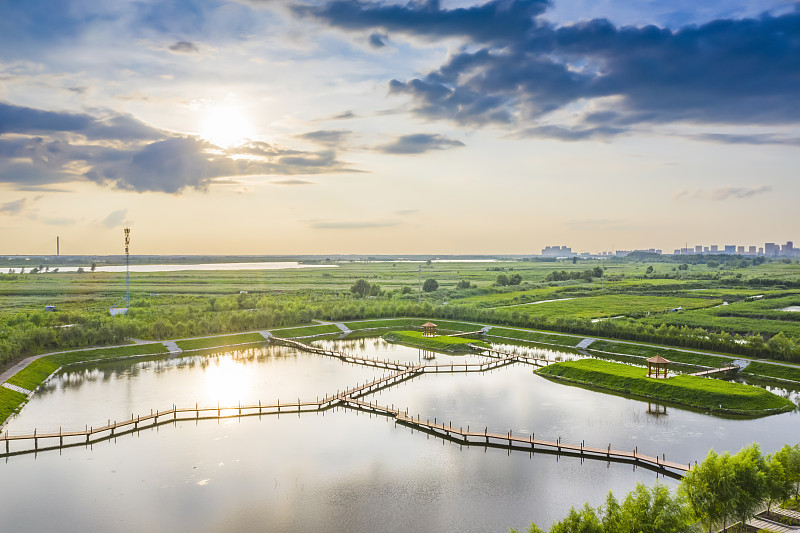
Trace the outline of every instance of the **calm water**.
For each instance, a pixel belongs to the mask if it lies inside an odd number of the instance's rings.
[[[179,422],[95,445],[14,457],[0,461],[0,476],[9,482],[0,483],[4,531],[124,531],[261,531],[507,531],[508,527],[525,528],[531,519],[544,527],[563,516],[572,505],[601,505],[609,489],[622,496],[639,482],[654,484],[656,473],[626,465],[557,456],[460,447],[395,424],[389,419],[341,409],[320,414],[265,416],[219,421]],[[530,367],[518,365],[483,374],[425,375],[369,397],[380,403],[402,405],[426,418],[452,421],[454,425],[520,433],[535,432],[538,437],[631,449],[686,462],[703,459],[709,448],[735,450],[756,440],[767,453],[800,438],[800,419],[795,412],[756,420],[730,420],[670,407],[665,407],[550,382],[533,374]],[[178,405],[309,399],[385,374],[383,370],[350,365],[285,348],[260,348],[170,359],[126,361],[75,368],[54,378],[7,427],[12,434],[37,428],[80,427]],[[421,351],[372,339],[320,342],[358,355],[413,362],[425,356]],[[435,363],[461,362],[465,358],[435,354]],[[675,480],[661,478],[661,482],[674,487]]]
[[[129,265],[130,272],[161,272],[227,270],[267,270],[313,268],[335,268],[339,265],[317,264],[304,264],[296,262],[251,262],[249,263],[217,263],[195,264],[175,264]],[[96,272],[126,272],[126,265],[97,265]],[[59,272],[76,272],[79,267],[59,267]],[[86,266],[83,270],[89,270]]]

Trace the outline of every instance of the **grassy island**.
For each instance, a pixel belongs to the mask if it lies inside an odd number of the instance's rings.
[[[684,375],[675,376],[668,379],[653,379],[646,376],[647,371],[643,368],[592,359],[581,360],[552,364],[536,371],[541,375],[546,377],[656,400],[670,402],[713,411],[752,416],[763,416],[792,410],[796,407],[791,401],[757,387],[713,379]]]
[[[489,345],[481,341],[460,337],[439,336],[433,337],[423,337],[422,332],[416,331],[393,331],[385,334],[383,338],[389,342],[402,344],[429,350],[454,354],[463,354],[471,352],[470,344],[488,348]]]

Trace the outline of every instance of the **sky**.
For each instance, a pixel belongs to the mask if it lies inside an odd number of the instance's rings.
[[[374,0],[0,0],[0,254],[54,254],[58,235],[62,254],[117,254],[123,251],[123,227],[130,227],[132,254],[530,254],[554,244],[591,252],[719,244],[754,245],[800,239],[800,3],[777,0],[551,0]]]

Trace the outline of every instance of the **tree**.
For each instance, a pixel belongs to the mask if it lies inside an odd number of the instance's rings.
[[[767,511],[769,512],[773,504],[782,502],[789,498],[793,492],[793,484],[788,481],[788,476],[781,459],[775,454],[766,457],[764,461],[765,471],[765,478],[764,495],[767,505]]]
[[[759,508],[766,497],[766,465],[758,444],[751,444],[738,452],[733,458],[733,469],[734,497],[733,516],[744,524]]]
[[[649,266],[648,266],[645,272],[645,274],[649,274],[648,275],[653,273],[654,269],[652,265],[651,265]]]
[[[93,274],[96,270],[96,266],[97,268],[96,262],[92,262],[90,269]]]
[[[407,286],[403,286],[401,290],[401,294],[408,294],[412,293],[412,288],[406,285]]]
[[[471,285],[469,281],[465,280],[460,280],[456,286],[457,289],[467,289],[471,288]]]
[[[499,274],[496,279],[496,283],[495,284],[499,286],[507,286],[509,283],[509,277],[504,274]]]
[[[78,267],[77,272],[77,273],[82,274],[84,273],[84,271],[83,267]]]
[[[800,495],[800,443],[793,446],[786,445],[780,450],[773,455],[774,459],[780,462],[784,471],[785,481],[789,486],[793,488],[795,499]]]
[[[726,527],[728,521],[734,513],[735,497],[735,489],[733,483],[732,461],[729,453],[719,456],[712,448],[704,461],[686,475],[679,486],[679,491],[687,500],[695,518],[705,525],[710,533],[715,524],[722,524]]]
[[[509,285],[520,285],[522,281],[522,276],[518,273],[513,273],[509,278]]]
[[[439,286],[438,282],[434,279],[430,278],[424,281],[422,288],[424,292],[433,292],[437,290]]]
[[[369,282],[363,278],[359,278],[350,288],[351,292],[355,295],[362,298],[369,295],[371,287]]]

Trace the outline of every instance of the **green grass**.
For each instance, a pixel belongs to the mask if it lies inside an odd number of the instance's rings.
[[[387,319],[369,320],[353,322],[345,322],[345,326],[354,331],[362,329],[394,328],[408,326],[421,326],[427,320],[406,318],[400,318],[398,319]]]
[[[341,331],[335,324],[328,324],[324,325],[311,326],[292,328],[272,330],[271,331],[276,337],[287,338],[291,338],[313,336],[330,333],[341,333]]]
[[[473,350],[469,347],[469,343],[484,347],[489,347],[488,344],[468,338],[443,336],[431,337],[423,337],[422,332],[414,331],[395,331],[387,333],[383,337],[387,341],[421,348],[439,352],[456,353],[469,353]]]
[[[36,360],[10,378],[7,382],[32,391],[46,380],[45,379],[58,369],[61,365],[48,357],[44,357]]]
[[[751,362],[743,371],[757,376],[770,377],[800,382],[800,367],[788,367],[759,362]]]
[[[668,379],[648,379],[644,368],[592,359],[583,359],[574,361],[552,364],[536,371],[540,375],[655,400],[671,402],[697,408],[742,415],[759,416],[792,410],[796,407],[791,401],[757,387],[713,379],[682,375],[672,377]]]
[[[184,350],[192,350],[199,349],[220,347],[228,345],[263,342],[267,340],[259,333],[245,333],[241,334],[219,336],[206,338],[183,340],[176,341],[177,345]]]
[[[89,362],[145,355],[169,353],[167,348],[160,343],[149,343],[145,344],[139,344],[110,348],[100,348],[96,349],[67,352],[46,357],[60,366],[76,363]]]
[[[27,398],[25,394],[10,390],[0,386],[0,423],[2,423],[10,417],[18,407],[25,402]]]
[[[702,298],[641,295],[617,295],[591,296],[516,307],[521,311],[530,314],[553,317],[562,316],[581,318],[606,318],[616,316],[642,315],[646,313],[662,313],[674,308],[695,309],[721,304],[722,300],[711,300]]]
[[[589,345],[588,351],[599,350],[599,351],[636,356],[646,358],[660,355],[671,361],[693,365],[716,367],[728,366],[732,363],[730,358],[720,357],[708,354],[691,353],[674,350],[668,348],[656,347],[634,344],[620,343],[612,341],[598,340]]]
[[[489,330],[488,335],[493,336],[550,344],[573,347],[580,343],[585,337],[581,336],[579,337],[575,336],[550,334],[527,330],[522,330],[494,327]]]

